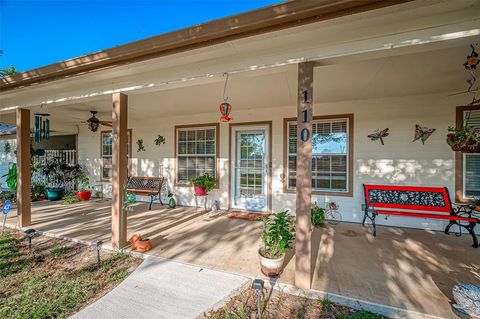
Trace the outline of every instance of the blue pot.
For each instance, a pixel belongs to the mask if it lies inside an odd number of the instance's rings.
[[[63,187],[58,187],[56,188],[45,188],[47,199],[53,201],[61,200],[63,197],[65,193],[65,188]]]

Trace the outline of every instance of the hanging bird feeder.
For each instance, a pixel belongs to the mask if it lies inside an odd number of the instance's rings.
[[[226,92],[228,80],[228,73],[224,73],[223,76],[226,76],[223,94],[223,98],[224,102],[222,103],[221,104],[219,109],[220,109],[221,116],[220,119],[222,122],[228,122],[233,119],[229,116],[229,115],[231,111],[232,107],[227,101],[228,99],[228,97],[226,97]]]

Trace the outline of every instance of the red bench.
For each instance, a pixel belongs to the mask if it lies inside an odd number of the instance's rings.
[[[480,223],[480,219],[475,215],[474,206],[471,204],[451,204],[447,187],[427,187],[407,186],[385,185],[370,185],[364,184],[365,200],[364,217],[361,225],[364,225],[367,218],[372,222],[373,230],[373,235],[376,236],[376,227],[375,220],[378,215],[390,215],[445,220],[449,220],[449,224],[445,227],[445,233],[449,234],[450,228],[455,225],[465,229],[470,233],[473,239],[473,247],[478,248],[479,244],[474,230],[475,226]]]

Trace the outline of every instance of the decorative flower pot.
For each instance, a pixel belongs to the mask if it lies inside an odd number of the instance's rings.
[[[47,197],[48,200],[53,201],[61,200],[63,197],[65,193],[65,188],[63,187],[51,187],[45,189]]]
[[[206,187],[204,186],[198,185],[194,185],[194,189],[195,195],[199,196],[203,196],[206,195]]]
[[[87,190],[85,191],[77,191],[76,193],[76,197],[77,197],[79,201],[87,201],[91,198],[92,192],[93,191]]]
[[[261,270],[264,275],[271,277],[279,275],[281,273],[283,264],[284,262],[285,255],[282,255],[280,258],[276,259],[270,259],[263,256],[262,257],[262,252],[263,248],[260,248],[258,254],[259,252],[259,259],[261,267]]]
[[[148,251],[152,249],[152,244],[150,239],[142,239],[140,234],[135,234],[130,238],[130,242],[132,243],[132,250],[134,250],[142,253]]]

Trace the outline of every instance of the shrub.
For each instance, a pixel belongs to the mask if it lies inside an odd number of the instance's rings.
[[[311,222],[313,226],[318,227],[324,226],[325,216],[325,209],[318,207],[316,203],[314,204],[313,205],[311,211]]]

